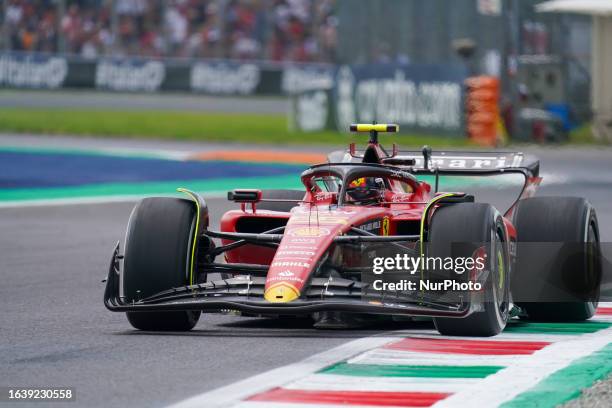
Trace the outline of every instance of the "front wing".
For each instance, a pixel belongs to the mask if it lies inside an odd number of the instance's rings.
[[[199,310],[207,312],[217,312],[230,310],[259,315],[307,315],[317,312],[331,311],[374,314],[464,318],[472,312],[470,301],[454,304],[444,304],[423,298],[411,300],[392,293],[382,293],[369,289],[365,283],[341,278],[313,278],[305,292],[300,298],[288,303],[273,303],[263,299],[265,280],[263,276],[242,275],[199,284],[179,287],[164,291],[144,299],[128,302],[120,296],[120,264],[119,243],[117,243],[112,256],[106,281],[104,304],[109,310],[118,312]]]

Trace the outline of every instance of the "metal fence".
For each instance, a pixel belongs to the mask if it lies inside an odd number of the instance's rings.
[[[401,62],[436,63],[459,60],[451,46],[453,38],[471,38],[477,41],[479,50],[496,49],[503,43],[504,33],[501,16],[483,16],[478,13],[475,0],[352,0],[339,3],[338,12],[339,24],[339,60],[344,63],[389,61],[393,60]]]
[[[518,105],[521,89],[529,89],[531,96],[529,104],[537,106],[546,103],[570,103],[576,114],[582,118],[588,115],[590,92],[590,18],[578,16],[536,13],[534,6],[543,0],[341,0],[338,4],[337,13],[339,24],[337,62],[343,64],[388,62],[399,63],[467,63],[472,73],[492,75],[502,78],[504,95]],[[467,62],[458,55],[452,44],[459,39],[471,39],[476,47],[473,55]]]

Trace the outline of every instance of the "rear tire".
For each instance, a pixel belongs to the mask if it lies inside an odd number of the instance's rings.
[[[518,247],[516,280],[513,284],[513,293],[516,293],[517,305],[526,313],[526,317],[532,320],[558,322],[587,320],[595,314],[599,297],[599,287],[601,280],[601,266],[599,262],[599,231],[595,210],[584,198],[564,197],[536,197],[520,200],[515,213],[515,224],[517,231]],[[533,272],[538,274],[537,280],[551,285],[562,294],[558,295],[545,292],[546,285],[542,291],[542,302],[531,302],[536,296],[525,293],[526,288],[535,286]],[[558,255],[554,253],[547,253],[547,246],[526,246],[525,242],[540,243],[565,242]],[[549,259],[553,261],[535,271],[530,262],[537,257]],[[588,300],[572,302],[558,301],[560,296]],[[587,246],[577,248],[576,243],[580,244],[588,242],[592,243]],[[554,298],[547,302],[546,295]]]
[[[456,248],[451,252],[451,243],[490,244],[487,263],[491,272],[483,283],[484,301],[478,305],[480,310],[476,311],[464,318],[433,318],[436,329],[443,335],[487,337],[497,335],[505,328],[509,315],[509,264],[508,247],[506,243],[505,230],[502,217],[490,204],[476,203],[460,203],[438,208],[433,215],[429,234],[430,256],[443,257],[472,257],[475,248]]]
[[[192,203],[184,199],[155,197],[144,199],[138,203],[131,214],[126,237],[123,271],[123,294],[126,302],[137,301],[165,290],[188,284],[192,238],[194,234],[196,211]],[[157,331],[189,331],[195,326],[200,316],[201,311],[174,311],[170,312],[126,312],[127,319],[134,328],[142,330]]]
[[[262,190],[262,198],[265,199],[291,200],[295,200],[299,201],[304,199],[305,191],[295,190]],[[299,204],[292,202],[261,202],[257,204],[257,209],[285,212],[289,212]]]

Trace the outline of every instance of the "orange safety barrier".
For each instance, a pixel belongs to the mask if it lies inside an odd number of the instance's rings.
[[[473,141],[479,145],[493,147],[499,144],[501,137],[499,130],[500,118],[499,108],[500,82],[498,78],[487,76],[479,76],[466,79],[465,84],[467,88],[467,94],[465,103],[466,119],[466,129],[468,137]]]
[[[246,151],[233,151],[215,151],[196,153],[188,157],[191,160],[212,160],[237,161],[271,163],[304,164],[310,165],[324,163],[327,161],[327,155],[320,153],[312,153],[285,151],[252,150]]]

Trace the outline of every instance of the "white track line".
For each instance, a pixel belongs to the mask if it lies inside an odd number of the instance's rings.
[[[137,195],[127,195],[125,196],[111,196],[83,197],[52,199],[44,199],[22,200],[0,202],[0,208],[32,207],[49,206],[59,206],[72,205],[93,204],[123,202],[132,202],[144,197]]]
[[[599,350],[612,342],[612,328],[588,334],[570,340],[557,342],[542,349],[525,359],[516,359],[513,364],[495,374],[483,379],[479,385],[477,393],[466,391],[455,394],[435,404],[435,408],[467,407],[494,407],[512,399],[518,395],[531,388],[550,375],[559,370],[564,368],[577,359],[587,356]]]
[[[324,374],[313,374],[304,378],[291,383],[282,387],[287,389],[308,390],[343,391],[418,392],[437,392],[454,393],[462,391],[469,387],[473,387],[477,386],[483,378],[446,378],[424,377],[358,377],[342,375]]]
[[[469,337],[445,336],[441,335],[436,331],[403,330],[401,331],[395,332],[403,337],[420,338],[429,338],[451,340],[501,341],[531,341],[552,342],[561,341],[574,338],[582,335],[583,334],[559,334],[537,333],[517,333],[503,332],[493,337]],[[600,319],[594,319],[590,321],[600,321]]]
[[[29,207],[52,206],[80,205],[89,204],[102,204],[109,203],[134,202],[146,197],[154,196],[179,196],[179,194],[156,194],[151,194],[131,195],[109,196],[75,197],[75,198],[48,199],[41,199],[10,201],[0,202],[0,208],[16,208]],[[201,194],[203,198],[222,198],[226,196],[227,191],[214,191]]]
[[[348,363],[368,364],[379,365],[429,365],[452,366],[479,366],[483,365],[506,366],[513,364],[520,360],[530,359],[533,355],[483,355],[440,353],[412,352],[410,351],[375,349],[367,352],[349,360]]]
[[[20,153],[58,154],[105,156],[123,158],[150,159],[154,159],[174,161],[187,161],[194,153],[191,151],[175,150],[138,148],[128,147],[89,147],[81,148],[48,146],[30,146],[8,145],[0,145],[0,151],[4,151]]]
[[[246,401],[233,406],[233,408],[348,408],[346,407],[355,408],[373,408],[372,405],[365,406],[363,405],[350,405],[342,404],[344,405],[332,404],[313,404],[291,403],[266,402],[252,401]],[[207,408],[209,405],[203,405],[199,408]],[[395,408],[392,406],[385,406],[385,408]],[[407,408],[405,407],[395,407],[398,408]]]
[[[339,361],[348,359],[356,355],[383,345],[397,339],[397,337],[367,337],[352,341],[327,351],[312,356],[302,361],[274,369],[215,390],[192,397],[171,406],[173,408],[205,408],[227,407],[237,403],[247,397],[294,381]],[[267,408],[272,404],[266,403]]]

